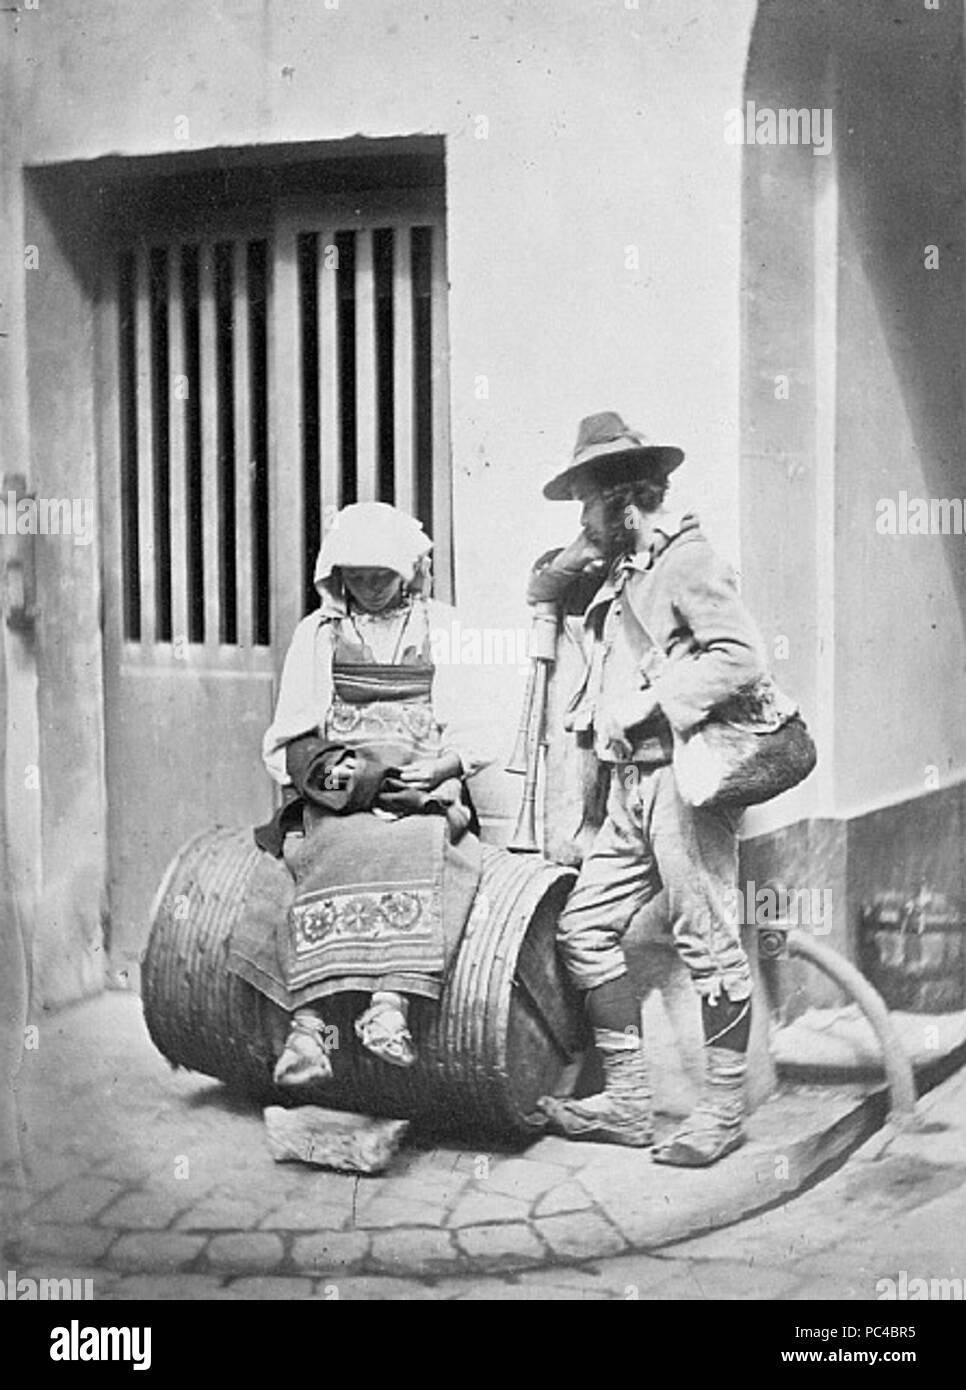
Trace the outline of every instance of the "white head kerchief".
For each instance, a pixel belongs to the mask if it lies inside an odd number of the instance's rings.
[[[433,544],[417,520],[387,503],[379,502],[363,502],[349,505],[337,513],[323,541],[315,566],[314,583],[323,598],[333,597],[332,572],[335,567],[370,567],[390,569],[402,576],[407,585],[412,584],[419,564],[429,553]]]

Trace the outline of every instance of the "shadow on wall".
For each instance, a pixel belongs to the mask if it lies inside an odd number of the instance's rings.
[[[835,13],[835,100],[847,133],[838,145],[842,211],[848,221],[855,259],[873,294],[881,329],[914,443],[926,496],[938,498],[966,497],[963,444],[966,421],[966,346],[961,328],[966,297],[966,252],[963,222],[963,0],[949,0],[936,10],[877,0],[856,0]],[[966,553],[962,536],[950,534],[941,539],[966,632]]]
[[[771,877],[833,890],[833,945],[854,958],[860,906],[881,890],[916,892],[918,885],[959,896],[964,880],[961,786],[966,768],[966,723],[962,718],[966,664],[966,539],[960,533],[892,540],[876,531],[879,502],[906,496],[966,501],[966,340],[961,330],[966,287],[963,209],[963,0],[945,0],[937,10],[903,0],[760,0],[749,53],[744,99],[758,110],[820,111],[831,124],[830,154],[803,145],[752,143],[743,150],[742,568],[745,593],[768,638],[786,635],[790,651],[775,671],[823,736],[819,770],[784,823],[772,821],[743,846],[744,874],[760,883]],[[831,1002],[822,982],[811,1002]]]
[[[746,72],[746,100],[762,107],[829,110],[833,124],[830,158],[815,157],[812,149],[759,145],[745,162],[745,369],[743,444],[750,482],[769,488],[768,460],[782,463],[777,484],[785,509],[801,501],[805,524],[812,515],[807,476],[815,455],[815,296],[816,282],[815,205],[823,177],[837,177],[840,221],[838,317],[836,327],[839,469],[837,497],[873,513],[877,480],[887,494],[908,481],[910,492],[933,498],[966,498],[963,442],[966,425],[966,343],[961,332],[966,284],[963,208],[964,0],[947,0],[937,10],[899,0],[827,0],[804,7],[799,0],[761,0]],[[777,557],[792,610],[810,611],[800,596],[811,592],[809,547]],[[963,633],[966,629],[966,549],[961,535],[948,534],[940,540]],[[794,378],[788,399],[774,399],[775,372],[785,369]],[[874,308],[876,332],[854,310],[865,296]],[[899,429],[910,440],[906,459],[899,452]],[[881,468],[873,444],[877,430],[883,445]],[[777,593],[769,606],[785,606]]]

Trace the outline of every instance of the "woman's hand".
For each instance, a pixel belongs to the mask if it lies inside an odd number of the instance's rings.
[[[398,774],[398,780],[407,786],[420,791],[430,791],[448,779],[461,777],[463,772],[461,760],[458,755],[452,752],[447,752],[434,759],[430,758],[419,759],[401,768]]]
[[[338,762],[327,767],[321,779],[322,790],[330,791],[341,791],[350,785],[357,769],[358,759],[351,755]]]

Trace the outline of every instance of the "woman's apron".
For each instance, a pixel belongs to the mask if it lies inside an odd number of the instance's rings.
[[[386,989],[437,999],[477,891],[481,868],[480,841],[468,834],[452,845],[444,815],[416,814],[393,818],[377,810],[337,817],[307,805],[304,816],[305,837],[288,837],[285,854],[290,899],[282,911],[278,860],[258,868],[264,883],[253,883],[253,903],[233,941],[229,968],[288,1010],[340,992]],[[398,664],[376,664],[369,649],[337,632],[333,653],[333,700],[320,733],[330,742],[364,750],[392,768],[439,755],[441,740],[432,705],[433,668],[426,650],[407,649]],[[274,921],[274,932],[266,934],[266,915]]]

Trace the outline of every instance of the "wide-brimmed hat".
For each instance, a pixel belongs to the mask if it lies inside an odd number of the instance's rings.
[[[547,483],[543,489],[544,496],[551,500],[571,500],[573,482],[579,477],[585,477],[603,485],[635,480],[648,470],[658,469],[667,475],[684,460],[684,452],[676,446],[654,444],[638,431],[628,427],[617,412],[607,411],[586,417],[581,421],[571,464]]]

